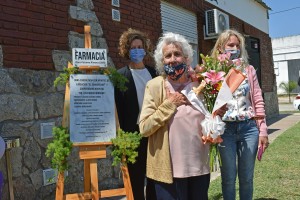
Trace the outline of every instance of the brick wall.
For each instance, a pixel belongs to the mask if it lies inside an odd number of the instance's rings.
[[[160,5],[158,1],[140,0],[142,1],[120,1],[120,7],[118,8],[112,6],[110,1],[105,1],[105,3],[102,1],[94,1],[95,11],[98,17],[103,30],[103,36],[106,40],[108,45],[109,51],[109,56],[113,59],[114,63],[117,68],[123,67],[124,65],[128,64],[129,60],[122,58],[118,55],[118,46],[119,38],[123,31],[124,31],[131,27],[142,31],[147,33],[152,42],[154,48],[157,40],[161,33],[161,24]],[[121,21],[117,22],[112,20],[112,8],[120,11]],[[154,66],[153,59],[147,58],[146,64]]]
[[[9,67],[53,70],[52,50],[69,50],[68,41],[68,32],[71,31],[82,33],[83,29],[84,23],[69,18],[68,13],[69,6],[76,4],[75,0],[25,0],[21,1],[9,0],[2,0],[0,3],[0,43],[3,48],[3,66]],[[136,1],[120,1],[120,8],[113,7],[110,0],[104,1],[93,1],[94,5],[94,10],[99,20],[103,30],[103,36],[107,42],[109,55],[112,59],[116,67],[119,68],[127,64],[128,60],[120,57],[118,54],[118,41],[121,34],[130,27],[135,28],[148,33],[154,47],[161,33],[160,1],[150,1],[146,0]],[[234,28],[243,33],[259,39],[260,43],[262,79],[262,88],[264,92],[272,92],[275,80],[273,68],[271,41],[268,35],[256,29],[250,25],[230,15],[230,27]],[[208,54],[213,47],[215,40],[204,40],[203,29],[203,25],[205,22],[204,11],[213,8],[211,5],[203,1],[179,0],[170,0],[169,2],[189,10],[197,14],[199,45],[199,53]],[[121,17],[121,22],[112,21],[112,9],[116,9],[120,11]],[[145,64],[154,65],[153,59],[148,58]]]
[[[68,32],[72,30],[78,32],[82,31],[84,23],[69,19],[68,12],[69,6],[76,2],[72,0],[34,0],[0,0],[0,43],[3,48],[3,66],[10,68],[17,68],[40,69],[53,70],[54,68],[52,57],[52,50],[58,49],[61,50],[68,50]]]

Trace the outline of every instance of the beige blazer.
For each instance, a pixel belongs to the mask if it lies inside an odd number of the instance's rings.
[[[173,177],[172,172],[170,152],[168,132],[168,123],[169,119],[173,116],[177,109],[176,105],[170,102],[166,97],[165,82],[163,77],[159,76],[149,81],[146,86],[145,91],[144,100],[142,110],[140,116],[140,122],[139,124],[140,132],[144,137],[148,137],[147,164],[146,171],[147,177],[157,181],[168,183],[173,183]]]

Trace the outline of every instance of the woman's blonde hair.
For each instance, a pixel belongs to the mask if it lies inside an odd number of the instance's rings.
[[[224,31],[219,35],[219,36],[212,51],[211,55],[213,58],[217,58],[218,54],[223,53],[224,53],[226,44],[229,40],[231,36],[235,36],[238,38],[240,45],[240,49],[241,53],[240,56],[245,64],[248,65],[248,54],[246,49],[245,40],[244,36],[240,33],[237,31],[233,29],[228,29]]]
[[[121,34],[119,41],[119,55],[125,58],[130,59],[129,51],[130,51],[132,41],[136,39],[140,39],[142,41],[144,50],[145,50],[146,54],[147,55],[151,55],[152,51],[152,47],[151,42],[147,35],[147,34],[135,29],[129,28],[129,29]]]

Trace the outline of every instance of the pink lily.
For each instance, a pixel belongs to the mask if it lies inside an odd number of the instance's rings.
[[[218,60],[221,62],[225,62],[223,61],[229,60],[230,56],[230,54],[228,51],[227,53],[221,54],[218,55]]]
[[[208,83],[212,82],[210,83],[213,85],[217,83],[220,81],[224,80],[224,76],[226,73],[222,71],[218,72],[217,72],[214,70],[210,70],[210,72],[206,72],[201,74],[205,77],[206,77],[205,80]]]

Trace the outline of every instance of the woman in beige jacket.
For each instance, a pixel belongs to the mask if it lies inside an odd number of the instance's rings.
[[[165,33],[160,39],[154,54],[156,65],[156,69],[161,75],[149,81],[146,86],[144,100],[140,118],[140,131],[143,136],[148,138],[147,171],[147,177],[154,181],[157,199],[166,200],[194,200],[198,199],[204,200],[209,198],[207,194],[210,180],[210,172],[208,159],[209,145],[203,144],[201,140],[202,134],[201,122],[205,117],[203,110],[195,108],[184,94],[188,93],[198,83],[192,81],[188,73],[188,67],[192,61],[192,49],[187,40],[182,35],[171,33]]]

